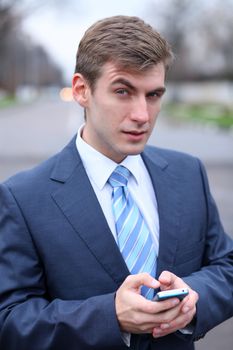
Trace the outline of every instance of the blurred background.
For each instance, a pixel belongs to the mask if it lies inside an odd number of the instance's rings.
[[[199,157],[206,166],[213,195],[218,205],[223,224],[227,232],[233,237],[233,9],[233,0],[196,0],[191,2],[187,0],[120,0],[116,1],[72,0],[65,2],[57,0],[0,0],[0,181],[23,169],[29,168],[42,161],[61,149],[75,133],[83,121],[83,112],[72,99],[70,87],[75,64],[75,57],[79,41],[87,28],[95,21],[104,17],[121,14],[140,16],[161,32],[172,45],[176,58],[173,66],[168,75],[167,91],[162,112],[150,140],[151,144],[184,151]],[[207,334],[206,338],[196,343],[196,349],[232,350],[233,338],[233,319],[230,319]]]

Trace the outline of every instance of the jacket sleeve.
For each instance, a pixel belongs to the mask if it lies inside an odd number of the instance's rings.
[[[193,336],[195,341],[201,338],[205,335],[205,333],[225,320],[233,316],[233,242],[231,238],[225,234],[224,230],[221,224],[217,208],[215,203],[210,193],[208,182],[205,170],[200,162],[200,170],[203,182],[203,187],[205,194],[208,217],[207,218],[208,224],[205,239],[205,249],[202,266],[201,270],[195,272],[188,276],[183,278],[188,285],[199,294],[199,300],[197,304],[196,324]]]
[[[20,208],[5,184],[0,186],[0,307],[0,349],[15,350],[25,350],[29,349],[38,350],[57,350],[66,348],[70,350],[107,349],[126,349],[122,339],[115,312],[114,293],[94,297],[84,300],[64,300],[58,299],[50,300],[46,292],[46,279],[43,270],[43,263],[38,254]]]

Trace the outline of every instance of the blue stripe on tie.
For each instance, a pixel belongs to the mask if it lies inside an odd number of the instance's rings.
[[[144,223],[142,219],[141,223],[141,227],[139,229],[139,235],[138,233],[137,238],[136,240],[133,233],[132,235],[132,239],[134,239],[134,243],[132,248],[130,252],[125,252],[125,256],[128,256],[127,262],[128,268],[129,266],[130,271],[132,271],[132,267],[135,265],[135,261],[137,260],[140,255],[144,245],[146,243],[144,237],[141,233],[143,229]]]
[[[130,174],[129,170],[122,166],[118,166],[108,180],[113,189],[112,196],[112,205],[118,239],[119,248],[131,273],[136,274],[142,272],[147,272],[154,276],[155,276],[156,264],[156,255],[151,235],[138,207],[129,192],[127,186],[127,184]],[[154,290],[144,286],[141,289],[141,294],[147,298],[152,299],[154,294]]]
[[[122,214],[116,223],[119,228],[118,234],[120,238],[122,234],[122,231],[128,231],[128,228],[131,232],[134,226],[132,225],[136,224],[136,223],[138,216],[138,212],[136,207],[134,205],[133,207],[129,207],[125,208],[125,214],[128,214],[126,215]]]
[[[152,272],[155,264],[154,253],[152,249],[153,249],[153,247],[150,251],[144,264],[141,268],[141,271],[151,273],[151,270]]]
[[[115,213],[116,222],[116,226],[118,234],[118,237],[120,237],[122,229],[123,229],[132,215],[134,215],[133,210],[133,208],[126,205],[124,205],[123,211],[122,208],[118,216],[117,213],[117,207],[114,207]]]
[[[121,250],[122,251],[124,251],[124,249],[126,246],[127,244],[127,250],[130,251],[131,251],[135,244],[135,242],[134,235],[130,234],[132,235],[129,235],[128,239],[125,243],[124,241],[124,246],[122,243]],[[136,223],[136,226],[132,227],[131,234],[133,230],[140,230],[140,228],[142,224],[143,221],[141,216],[139,215],[138,219]],[[127,256],[124,258],[127,259]]]
[[[121,224],[122,226],[121,221],[126,220],[127,214],[128,216],[129,208],[128,209],[126,203],[123,199],[125,198],[122,196],[121,197],[117,199],[117,201],[114,206],[113,209],[115,216],[115,221],[117,226],[118,226],[117,230],[120,230]],[[119,224],[118,222],[119,220]]]
[[[147,240],[141,248],[140,254],[141,255],[137,257],[133,263],[130,270],[132,273],[136,273],[140,271],[141,271],[141,267],[144,263],[147,258],[148,255],[150,251],[151,246],[151,242],[148,238]]]
[[[130,224],[129,219],[129,217],[137,219],[138,214],[136,210],[132,208],[132,211],[127,218],[128,220],[125,221],[122,226],[118,236],[118,241],[121,248],[121,253],[125,249],[129,250],[128,245],[130,237],[132,237],[132,233],[136,226],[137,222],[138,221],[134,220],[133,224]]]
[[[127,207],[127,203],[123,201],[124,199],[123,195],[122,197],[122,206],[116,204],[115,206],[114,204],[114,208],[116,216],[116,223],[118,226],[120,230],[123,225],[123,223],[127,218],[132,211],[133,208],[128,206]],[[118,215],[118,211],[120,212]]]

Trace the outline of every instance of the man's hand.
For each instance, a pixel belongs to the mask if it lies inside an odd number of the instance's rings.
[[[151,333],[155,331],[157,336],[157,331],[163,324],[167,324],[173,322],[182,314],[179,300],[175,298],[161,302],[150,301],[140,295],[140,287],[145,284],[147,287],[156,288],[160,287],[161,283],[153,278],[148,273],[142,273],[140,274],[128,276],[116,293],[116,297],[115,301],[117,318],[120,325],[121,331],[129,333]],[[168,276],[165,280],[165,285],[169,286]]]
[[[148,274],[144,273],[128,276],[116,293],[115,305],[117,318],[121,329],[121,331],[129,333],[151,333],[155,337],[160,337],[174,332],[187,326],[192,320],[196,312],[196,305],[198,298],[198,294],[194,291],[180,278],[168,271],[164,271],[160,276],[158,281],[153,278]],[[162,290],[167,290],[179,288],[189,288],[189,294],[181,303],[178,298],[174,298],[160,302],[152,301],[146,299],[140,295],[140,289],[142,285],[152,288],[160,288]]]
[[[196,304],[198,300],[198,294],[189,287],[183,280],[172,273],[167,271],[163,271],[158,279],[160,283],[160,290],[167,290],[179,288],[189,288],[189,295],[185,297],[183,301],[180,304],[179,312],[176,317],[172,320],[167,322],[163,322],[159,325],[153,329],[152,334],[155,337],[160,337],[169,334],[186,327],[193,319],[196,313]]]

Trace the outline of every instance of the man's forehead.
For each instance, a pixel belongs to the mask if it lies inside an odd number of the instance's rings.
[[[112,60],[107,62],[102,66],[102,68],[100,73],[100,77],[106,73],[110,73],[121,74],[125,76],[126,74],[128,75],[141,77],[145,75],[146,74],[154,73],[155,71],[163,69],[165,73],[165,67],[163,62],[159,62],[155,64],[152,64],[141,69],[135,65],[131,64],[132,65],[128,64],[117,61]]]

